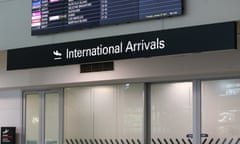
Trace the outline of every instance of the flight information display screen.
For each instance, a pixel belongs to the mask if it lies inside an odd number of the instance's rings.
[[[116,24],[131,22],[162,17],[174,16],[182,14],[182,0],[32,0],[32,21],[31,23],[32,35],[36,35],[43,34],[59,32],[90,27],[94,27],[103,25]]]

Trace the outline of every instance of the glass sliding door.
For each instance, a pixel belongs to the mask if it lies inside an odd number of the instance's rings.
[[[41,102],[40,104],[41,100],[40,93],[35,93],[31,94],[26,94],[25,97],[26,110],[25,108],[26,114],[25,118],[26,120],[26,127],[25,125],[26,131],[26,144],[40,144],[40,125],[39,121],[40,117],[40,112],[41,106],[40,108]]]
[[[122,84],[118,85],[108,85],[100,86],[80,87],[66,88],[64,91],[64,142],[67,144],[76,144],[80,143],[89,144],[115,144],[142,143],[143,139],[143,118],[144,114],[143,91],[143,84]]]
[[[45,124],[45,134],[44,136],[45,140],[45,144],[59,144],[60,126],[60,97],[59,93],[53,92],[46,92],[45,95],[45,114],[44,118]]]
[[[24,116],[25,122],[25,135],[26,135],[24,143],[27,144],[61,144],[62,130],[61,131],[62,126],[61,117],[62,116],[61,112],[63,112],[61,106],[60,106],[62,102],[62,94],[61,90],[57,90],[55,91],[44,91],[30,92],[26,92],[24,95],[25,103],[24,112],[25,118]]]
[[[153,144],[170,143],[174,144],[183,143],[188,143],[192,140],[186,135],[192,134],[192,82],[177,82],[175,83],[169,83],[151,84],[151,135]]]
[[[240,125],[239,127],[240,119],[240,79],[228,79],[224,80],[219,80],[203,81],[202,84],[202,133],[206,133],[209,137],[202,138],[202,143],[209,144],[207,143],[226,144],[236,144],[240,143]]]

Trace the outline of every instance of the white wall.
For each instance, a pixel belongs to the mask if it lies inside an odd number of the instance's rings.
[[[95,28],[62,33],[58,34],[54,34],[42,36],[31,36],[31,0],[0,0],[0,16],[1,20],[0,27],[0,50],[4,50],[8,49],[26,47],[30,46],[46,44],[77,40],[88,39],[93,38],[110,36],[123,34],[132,33],[155,30],[165,29],[188,26],[193,25],[197,25],[209,23],[213,23],[225,21],[240,20],[240,8],[239,10],[240,0],[184,0],[184,15],[182,16],[157,20],[155,20],[125,24],[111,26],[107,26],[99,28]]]

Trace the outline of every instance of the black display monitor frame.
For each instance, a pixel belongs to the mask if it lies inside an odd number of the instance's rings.
[[[115,0],[32,0],[32,18],[31,25],[32,35],[37,35],[54,33],[67,31],[81,29],[103,26],[110,25],[119,24],[156,19],[168,17],[179,16],[183,14],[183,0],[123,0],[119,1]]]

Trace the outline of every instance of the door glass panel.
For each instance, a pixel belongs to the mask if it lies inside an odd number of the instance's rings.
[[[185,136],[192,133],[192,82],[176,82],[178,83],[174,83],[152,84],[151,87],[151,126],[152,142],[157,143],[188,143],[192,140]]]
[[[208,134],[208,138],[202,138],[203,143],[212,143],[233,144],[240,142],[240,129],[239,125],[240,121],[240,79],[230,79],[228,80],[223,80],[203,81],[202,84],[202,133]]]
[[[40,109],[40,98],[39,94],[27,94],[26,97],[26,144],[39,144],[39,127]]]
[[[95,138],[101,139],[102,138],[106,138],[108,139],[115,138],[117,133],[117,120],[117,115],[114,115],[117,113],[116,94],[116,90],[114,86],[97,86],[99,87],[95,87],[92,89],[93,93],[93,106],[94,119],[93,123],[94,127],[94,134]]]
[[[143,84],[125,84],[121,85],[118,85],[117,88],[118,90],[117,95],[118,93],[117,102],[117,110],[118,108],[117,114],[118,112],[117,120],[118,124],[118,136],[126,139],[132,139],[136,140],[139,139],[142,143],[143,139],[144,127],[143,128],[144,118],[144,113],[143,88]]]
[[[64,91],[64,136],[66,140],[65,142],[70,140],[71,139],[76,139],[83,138],[88,139],[93,137],[93,122],[92,103],[91,88],[89,87],[78,87],[74,88],[66,88]]]
[[[48,144],[58,144],[59,138],[59,94],[57,93],[46,93],[45,96],[45,143]]]

